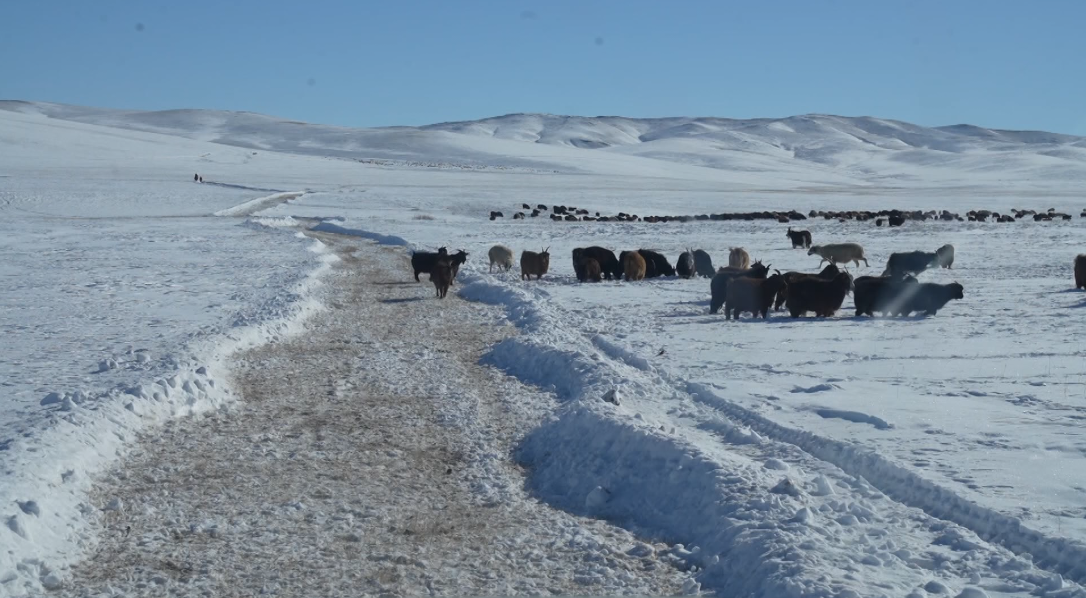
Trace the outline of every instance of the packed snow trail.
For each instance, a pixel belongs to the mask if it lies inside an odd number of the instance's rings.
[[[497,308],[451,297],[435,301],[432,286],[411,281],[402,249],[381,247],[362,239],[314,232],[344,258],[327,278],[327,310],[311,319],[307,333],[240,354],[234,379],[242,399],[234,409],[174,421],[140,440],[125,459],[100,480],[92,497],[100,513],[100,543],[94,554],[74,568],[61,593],[72,595],[289,595],[676,594],[696,587],[665,546],[644,544],[620,528],[553,509],[525,495],[523,476],[509,457],[513,444],[554,408],[554,399],[477,363],[487,347],[515,333]]]

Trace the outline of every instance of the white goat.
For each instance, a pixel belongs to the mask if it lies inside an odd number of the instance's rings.
[[[513,267],[514,263],[514,254],[512,250],[506,246],[499,244],[491,247],[488,253],[490,264],[491,273],[496,264],[501,270],[507,271]]]
[[[858,268],[860,260],[863,260],[865,267],[869,265],[864,255],[864,251],[861,245],[854,243],[840,243],[815,246],[812,245],[809,250],[808,255],[819,255],[822,259],[819,266],[824,262],[829,262],[834,264],[841,263],[855,262]]]
[[[936,251],[936,263],[943,268],[951,269],[954,261],[955,250],[952,244],[945,244]]]

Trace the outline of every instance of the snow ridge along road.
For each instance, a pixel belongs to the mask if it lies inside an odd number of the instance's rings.
[[[462,296],[502,306],[524,334],[504,340],[484,357],[484,362],[554,393],[565,404],[553,421],[530,434],[517,455],[530,470],[530,488],[545,500],[573,512],[613,520],[638,533],[685,543],[689,565],[699,571],[698,582],[729,596],[813,596],[870,595],[878,589],[891,595],[962,590],[963,595],[1007,594],[1086,595],[1080,585],[1086,577],[1082,545],[1069,539],[1047,536],[928,481],[869,449],[783,426],[722,397],[708,387],[672,376],[664,366],[600,335],[577,329],[584,324],[539,286],[527,286],[496,276],[468,271]]]
[[[379,247],[367,240],[324,233],[310,233],[331,245],[342,260],[327,278],[321,297],[329,309],[311,318],[305,334],[240,353],[234,382],[242,399],[233,410],[171,421],[153,435],[142,437],[123,462],[114,467],[91,495],[101,514],[102,540],[95,554],[75,568],[63,594],[250,596],[260,592],[285,595],[562,594],[675,594],[698,587],[669,546],[644,544],[620,528],[553,509],[526,496],[522,474],[509,457],[512,445],[555,408],[552,398],[476,363],[485,347],[515,333],[494,307],[454,298],[434,301],[432,285],[411,282],[406,258],[401,248]]]

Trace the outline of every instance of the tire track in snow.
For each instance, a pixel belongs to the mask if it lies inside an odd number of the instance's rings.
[[[977,504],[908,470],[876,452],[860,446],[827,438],[805,431],[784,426],[718,395],[707,385],[685,381],[660,371],[647,369],[644,358],[600,338],[594,343],[611,357],[634,368],[655,374],[672,386],[691,395],[696,400],[717,410],[733,422],[747,427],[765,437],[791,445],[854,476],[862,478],[896,502],[922,510],[933,517],[962,526],[987,541],[1003,546],[1017,555],[1029,558],[1036,566],[1059,574],[1080,584],[1086,584],[1086,545],[1067,538],[1050,537],[1026,526],[1018,519]]]

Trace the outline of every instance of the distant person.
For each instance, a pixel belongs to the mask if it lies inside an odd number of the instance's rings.
[[[199,177],[199,182],[202,183],[204,182],[202,176]]]
[[[197,172],[195,175],[194,173],[194,182],[200,182],[200,178]]]

